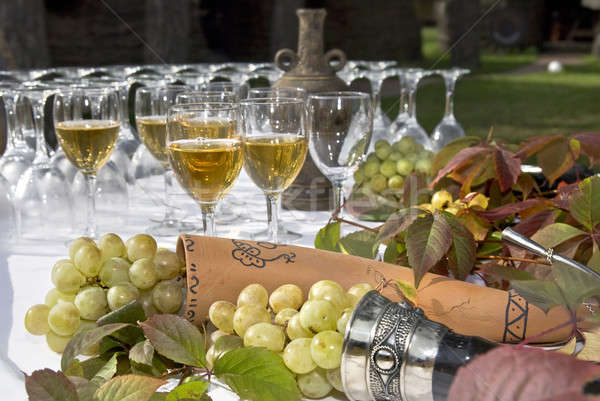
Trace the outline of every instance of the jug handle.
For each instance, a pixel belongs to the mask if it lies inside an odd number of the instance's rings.
[[[298,63],[298,56],[293,50],[289,49],[281,49],[276,53],[274,61],[277,67],[284,71],[288,71],[294,68]]]

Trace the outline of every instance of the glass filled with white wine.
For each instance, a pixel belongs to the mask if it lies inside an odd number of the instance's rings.
[[[97,171],[106,163],[114,149],[119,133],[120,123],[119,98],[115,89],[110,87],[106,88],[91,87],[68,90],[63,90],[55,95],[53,109],[54,125],[58,140],[66,156],[84,175],[87,185],[87,224],[85,235],[92,238],[96,237],[96,212],[95,208],[96,178]]]
[[[240,128],[244,133],[244,146],[245,170],[252,180],[265,194],[267,201],[268,236],[267,241],[274,243],[278,242],[278,227],[279,205],[278,200],[281,194],[295,180],[303,165],[306,157],[308,142],[305,131],[306,112],[304,99],[296,98],[254,98],[240,101]]]
[[[202,230],[205,236],[213,236],[215,232],[215,208],[218,203],[231,189],[238,177],[243,164],[243,132],[238,132],[238,105],[232,103],[212,102],[175,105],[169,108],[167,120],[167,145],[169,162],[179,183],[200,206],[202,214]]]
[[[160,85],[150,85],[138,88],[135,95],[135,116],[137,131],[143,143],[155,159],[160,163],[164,170],[164,199],[165,211],[163,219],[159,223],[149,227],[146,231],[156,236],[177,236],[184,229],[176,218],[170,197],[173,174],[168,159],[166,141],[167,132],[166,128],[167,112],[169,107],[175,104],[176,96],[190,89],[184,85]]]

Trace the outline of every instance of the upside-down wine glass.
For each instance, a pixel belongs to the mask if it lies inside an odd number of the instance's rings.
[[[409,118],[409,100],[408,91],[405,74],[407,70],[403,68],[395,68],[399,83],[399,109],[398,114],[388,129],[391,142],[395,142],[399,139],[397,134],[406,124]]]
[[[470,73],[469,69],[454,68],[447,70],[435,71],[444,78],[446,90],[446,97],[445,112],[443,118],[434,130],[432,135],[433,149],[436,152],[440,150],[448,143],[454,140],[465,136],[464,130],[460,124],[456,119],[454,115],[454,94],[456,82],[461,76]]]
[[[278,243],[279,215],[279,199],[281,194],[295,179],[301,170],[305,160],[307,151],[307,139],[305,131],[305,102],[303,98],[279,98],[252,98],[240,101],[240,126],[244,133],[244,148],[245,170],[255,184],[264,192],[267,202],[267,210],[268,232],[267,241],[271,243]]]
[[[309,95],[307,103],[308,113],[307,122],[307,128],[309,135],[309,151],[317,167],[330,181],[334,188],[334,210],[340,213],[344,200],[343,184],[353,173],[359,164],[363,160],[371,139],[373,122],[373,109],[370,95],[362,92],[324,92]]]
[[[379,62],[367,62],[368,69],[366,72],[366,76],[370,83],[374,111],[372,140],[369,146],[369,152],[374,151],[374,144],[381,139],[390,141],[388,135],[391,122],[388,116],[384,112],[382,108],[381,97],[381,91],[384,80],[392,77],[396,74],[396,70],[390,69],[396,63],[392,61],[383,61]]]
[[[232,187],[239,175],[243,162],[243,132],[238,131],[238,118],[239,108],[237,104],[212,102],[175,105],[169,108],[167,120],[167,141],[169,161],[179,183],[200,206],[202,215],[202,230],[204,235],[212,237],[215,233],[215,208],[218,203]]]
[[[58,140],[67,158],[83,173],[87,186],[87,225],[85,231],[85,235],[92,238],[96,237],[96,175],[98,170],[108,161],[118,139],[120,123],[120,111],[118,94],[112,87],[102,88],[93,87],[63,90],[55,95],[53,112],[55,128]]]

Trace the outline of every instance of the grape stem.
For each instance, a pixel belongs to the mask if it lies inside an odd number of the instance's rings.
[[[378,229],[369,227],[356,222],[350,221],[340,217],[334,216],[329,220],[332,221],[348,224],[356,227],[361,228],[364,230],[376,233],[380,232],[379,231]]]
[[[512,257],[495,255],[488,255],[486,256],[477,256],[477,259],[489,259],[493,260],[514,261],[519,262],[532,263],[544,265],[550,265],[552,264],[544,260],[540,259],[532,259],[516,257]]]

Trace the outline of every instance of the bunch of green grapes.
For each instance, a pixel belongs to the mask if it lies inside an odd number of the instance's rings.
[[[384,195],[397,193],[403,188],[405,178],[413,172],[431,175],[433,153],[428,151],[411,137],[404,137],[398,141],[391,144],[384,140],[380,140],[375,143],[375,149],[359,167],[354,174],[355,185],[360,185],[365,191]]]
[[[266,289],[260,284],[250,284],[239,293],[237,305],[226,301],[216,301],[209,307],[209,319],[217,329],[211,336],[211,340],[215,341],[223,335],[236,335],[240,337],[239,343],[246,347],[262,347],[280,354],[287,368],[295,374],[300,391],[308,398],[322,398],[329,394],[334,388],[342,392],[340,369],[343,339],[347,324],[359,300],[373,288],[370,284],[362,283],[352,286],[347,292],[336,282],[329,280],[323,280],[311,285],[306,302],[302,289],[295,284],[286,284],[277,288],[269,295]],[[207,351],[207,361],[211,367],[217,355],[213,344]]]
[[[37,304],[28,309],[25,315],[25,327],[32,335],[45,335],[49,348],[61,354],[72,336],[77,332],[95,327],[95,322],[107,313],[117,309],[134,300],[139,300],[147,316],[159,313],[177,313],[183,304],[183,291],[185,267],[175,252],[162,248],[158,248],[154,238],[146,234],[137,234],[124,243],[118,235],[110,233],[101,237],[97,243],[90,238],[81,237],[72,242],[69,249],[69,258],[60,260],[52,267],[51,280],[55,287],[47,293],[44,304]],[[96,354],[98,349],[90,349],[89,354]]]

